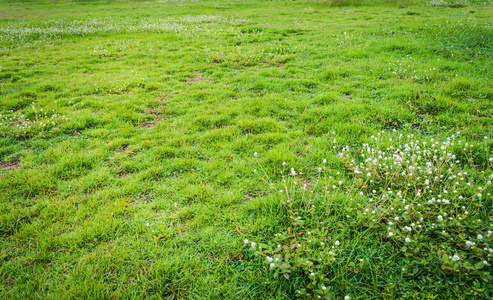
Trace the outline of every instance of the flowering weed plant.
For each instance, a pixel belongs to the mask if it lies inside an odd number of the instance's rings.
[[[329,298],[347,295],[349,291],[339,281],[350,274],[354,277],[363,269],[371,266],[357,256],[371,243],[384,243],[391,253],[386,259],[391,259],[398,276],[409,281],[408,287],[386,291],[397,296],[402,296],[419,290],[420,281],[439,278],[448,284],[456,283],[463,284],[472,283],[479,288],[474,293],[480,293],[492,278],[491,267],[493,260],[492,224],[491,213],[493,203],[491,195],[492,168],[493,160],[487,137],[484,142],[476,145],[463,142],[459,133],[443,140],[419,139],[414,136],[383,132],[371,137],[370,142],[359,147],[335,145],[331,155],[335,156],[350,175],[350,180],[343,179],[339,172],[332,177],[325,159],[314,174],[306,175],[286,166],[283,186],[279,187],[270,182],[269,175],[262,171],[256,171],[265,183],[279,194],[280,217],[288,228],[266,241],[244,241],[248,248],[265,262],[274,278],[281,276],[288,280],[294,275],[304,278],[304,282],[296,281],[298,294],[304,298]]]

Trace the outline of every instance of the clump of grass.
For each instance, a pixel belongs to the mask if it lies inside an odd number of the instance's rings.
[[[378,134],[360,147],[334,145],[331,155],[335,156],[350,174],[349,179],[344,179],[340,173],[332,175],[325,159],[319,169],[305,168],[307,175],[283,164],[284,172],[283,186],[277,186],[263,170],[257,172],[263,181],[278,194],[280,211],[278,217],[287,229],[266,240],[243,241],[251,251],[264,262],[274,278],[283,277],[287,280],[291,279],[299,296],[306,299],[351,297],[358,296],[350,287],[350,282],[366,271],[371,263],[361,258],[366,249],[368,241],[386,244],[388,253],[381,252],[373,256],[370,260],[390,260],[394,275],[399,272],[406,290],[417,290],[422,281],[436,280],[470,286],[483,286],[489,281],[493,256],[493,224],[491,218],[493,203],[491,183],[493,179],[493,159],[487,136],[484,143],[475,145],[463,142],[458,134],[443,140],[419,139],[412,135]],[[402,291],[395,291],[394,296],[403,296]],[[379,280],[391,280],[382,276]],[[446,283],[442,288],[449,288]]]

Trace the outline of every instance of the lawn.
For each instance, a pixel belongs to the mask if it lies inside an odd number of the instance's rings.
[[[325,1],[213,1],[4,1],[0,2],[0,298],[5,299],[373,299],[493,299],[493,187],[493,7],[490,1],[388,1],[339,0]]]

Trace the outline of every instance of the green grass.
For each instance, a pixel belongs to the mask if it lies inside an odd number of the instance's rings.
[[[460,162],[457,170],[467,170],[479,182],[491,173],[493,113],[493,7],[486,1],[450,1],[461,5],[433,5],[428,1],[203,1],[123,2],[91,1],[5,1],[0,4],[0,293],[2,299],[48,298],[255,299],[309,298],[318,293],[330,299],[407,298],[427,299],[492,298],[491,254],[477,254],[491,263],[468,277],[468,266],[432,263],[416,267],[399,241],[390,239],[376,227],[370,231],[343,218],[349,209],[356,215],[362,208],[351,194],[360,186],[352,165],[338,157],[332,140],[337,139],[337,150],[348,144],[357,151],[381,132],[414,136],[421,141],[444,140],[459,131],[462,142],[478,145],[471,153],[454,150]],[[313,229],[325,242],[339,238],[348,248],[337,264],[320,264],[321,284],[330,284],[329,292],[316,291],[307,269],[295,269],[289,278],[277,277],[261,257],[243,245],[246,238],[273,248],[281,241],[275,234],[287,232],[294,229]],[[276,188],[284,181],[279,171],[302,170],[304,183],[314,182],[324,158],[329,187],[340,180],[349,183],[344,193],[334,193],[319,217],[317,225],[301,212],[297,224],[281,204],[283,199],[253,171],[260,166]],[[454,229],[457,235],[491,230],[492,187],[487,187],[474,214],[484,223],[467,223],[465,229]],[[429,234],[425,241],[434,252],[435,235]],[[411,274],[401,272],[406,263],[419,270]],[[436,247],[451,250],[452,244],[442,241]],[[384,181],[374,187],[380,194],[387,186]],[[485,247],[493,248],[493,240],[484,238]],[[464,247],[456,246],[457,253],[468,253]],[[464,188],[465,196],[478,195]],[[296,292],[306,288],[304,297]],[[302,254],[311,259],[311,250]]]

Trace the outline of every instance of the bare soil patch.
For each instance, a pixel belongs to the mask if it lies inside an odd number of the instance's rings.
[[[189,79],[188,82],[196,82],[205,80],[205,78],[203,77],[193,77]]]
[[[5,170],[10,171],[21,168],[20,167],[20,163],[19,162],[3,163],[4,162],[0,163],[0,169],[1,169]]]
[[[143,123],[139,126],[142,128],[153,128],[157,126],[157,124],[153,122],[145,122],[147,123]]]

